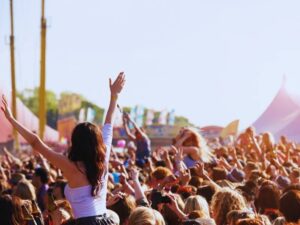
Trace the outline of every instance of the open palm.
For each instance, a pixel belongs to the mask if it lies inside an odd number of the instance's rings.
[[[125,83],[125,74],[122,72],[121,72],[113,83],[111,79],[109,79],[109,81],[111,93],[114,96],[119,94],[122,90]]]
[[[9,119],[13,117],[12,113],[8,105],[7,100],[5,96],[6,95],[2,95],[2,102],[1,109],[5,115],[7,119]]]

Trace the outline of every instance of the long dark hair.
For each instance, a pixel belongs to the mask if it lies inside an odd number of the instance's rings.
[[[105,167],[104,164],[106,147],[103,141],[102,134],[99,128],[95,125],[91,123],[85,122],[77,125],[74,129],[72,135],[71,141],[71,145],[68,157],[71,161],[75,162],[82,162],[85,167],[85,173],[89,182],[92,186],[91,195],[96,196],[100,188],[101,184],[101,179],[105,171]],[[83,172],[80,168],[79,170]]]

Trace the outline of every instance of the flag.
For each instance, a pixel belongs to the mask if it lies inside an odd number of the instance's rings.
[[[163,125],[167,124],[167,117],[168,113],[167,110],[163,110],[163,112],[162,110],[158,119],[158,123],[161,125]]]
[[[135,121],[137,125],[137,126],[141,127],[143,126],[144,112],[145,111],[143,106],[139,105],[136,107],[136,117]]]
[[[239,120],[235,120],[233,121],[224,128],[221,132],[220,137],[222,137],[224,139],[231,135],[236,136],[238,132],[239,122]]]
[[[175,122],[175,110],[173,110],[175,109],[171,110],[168,116],[168,125],[174,126]]]
[[[90,106],[87,110],[87,116],[86,120],[89,122],[93,122],[95,118],[95,113],[96,115],[94,108],[93,110]]]
[[[78,121],[80,123],[84,121],[85,121],[85,108],[81,108],[79,112]]]
[[[123,120],[122,116],[123,116],[121,112],[118,110],[116,110],[115,117],[114,126],[117,127],[122,127],[123,125]]]
[[[146,125],[149,126],[153,124],[154,115],[154,111],[149,109],[147,112],[146,119]]]

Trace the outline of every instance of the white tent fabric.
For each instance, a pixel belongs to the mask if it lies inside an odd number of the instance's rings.
[[[261,116],[255,121],[253,125],[258,133],[269,131],[269,132],[273,133],[277,141],[281,135],[285,135],[290,139],[295,141],[300,142],[300,98],[289,93],[286,89],[284,85],[282,86],[273,100],[269,106]]]

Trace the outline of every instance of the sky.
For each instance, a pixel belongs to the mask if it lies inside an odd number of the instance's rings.
[[[195,0],[182,1],[178,0],[114,0],[110,1],[96,0],[46,0],[46,17],[48,22],[47,39],[47,89],[53,90],[58,94],[64,91],[76,92],[102,107],[106,107],[109,100],[108,77],[116,77],[119,71],[125,71],[127,78],[126,86],[119,99],[121,105],[132,106],[139,104],[156,110],[175,109],[177,115],[187,116],[194,124],[201,126],[210,125],[219,125],[223,126],[236,119],[240,119],[242,128],[252,124],[263,112],[279,90],[285,73],[287,80],[287,88],[293,93],[299,94],[300,76],[300,1],[256,0],[247,1],[233,0],[213,0],[209,1]],[[40,35],[40,26],[41,6],[38,0],[14,0],[17,89],[21,90],[39,85]],[[0,0],[0,86],[10,89],[9,26],[9,0]]]

